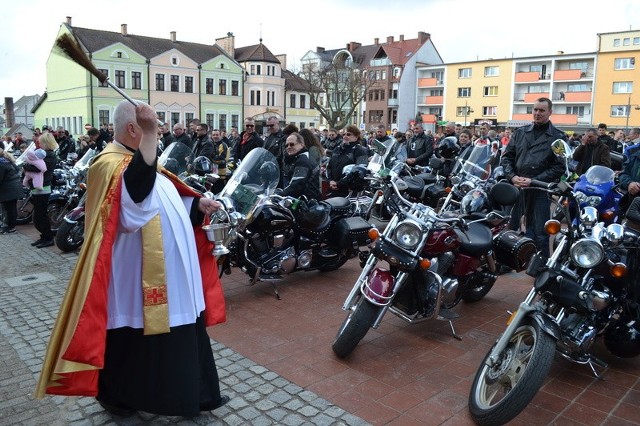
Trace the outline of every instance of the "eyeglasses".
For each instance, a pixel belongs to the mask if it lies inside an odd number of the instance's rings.
[[[355,136],[351,133],[345,133],[344,136],[350,136],[348,137]]]
[[[246,124],[245,127],[256,127],[252,124]]]
[[[296,145],[298,143],[288,143],[284,145],[287,147],[292,147]]]
[[[274,125],[276,124],[267,124],[267,127],[271,128],[276,126]]]

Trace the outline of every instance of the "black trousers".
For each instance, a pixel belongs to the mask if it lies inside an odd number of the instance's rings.
[[[162,415],[192,417],[217,405],[220,399],[219,379],[211,346],[202,317],[198,317],[196,323],[171,328],[169,333],[147,336],[143,336],[143,330],[126,327],[108,330],[105,357],[105,364],[99,375],[98,394],[97,399],[138,410]]]
[[[40,194],[36,195],[32,195],[31,199],[34,206],[33,215],[34,226],[40,233],[40,238],[47,241],[52,241],[55,235],[51,229],[49,218],[47,214],[47,210],[49,194]]]
[[[5,224],[7,229],[11,229],[15,228],[17,219],[17,199],[5,201],[1,203],[5,213]]]

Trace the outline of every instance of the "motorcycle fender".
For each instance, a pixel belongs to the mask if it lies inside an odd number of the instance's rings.
[[[54,193],[52,192],[49,197],[48,199],[48,203],[56,202],[61,201],[66,203],[67,199],[67,198],[64,194],[58,193]]]
[[[64,218],[64,220],[70,223],[74,223],[76,222],[83,217],[85,212],[84,210],[84,206],[79,206],[74,209],[67,214]]]
[[[389,270],[382,268],[376,268],[369,275],[365,284],[362,289],[363,294],[368,300],[377,305],[384,304],[388,304],[395,284],[395,278]]]
[[[538,324],[542,330],[552,337],[556,340],[560,340],[561,336],[560,326],[550,317],[547,315],[538,312],[530,316],[538,323]]]

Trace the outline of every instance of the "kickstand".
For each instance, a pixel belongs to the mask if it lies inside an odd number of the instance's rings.
[[[587,363],[591,369],[595,377],[599,380],[603,380],[603,379],[600,374],[596,371],[594,364],[596,364],[601,367],[606,368],[607,364],[599,360],[594,361],[590,359],[590,360],[587,361]]]
[[[451,320],[448,320],[450,327],[451,332],[454,338],[455,338],[460,341],[462,341],[463,340],[461,336],[457,335],[455,329]]]
[[[281,300],[281,297],[278,290],[276,283],[273,281],[272,280],[271,284],[273,288],[277,299],[280,300]]]

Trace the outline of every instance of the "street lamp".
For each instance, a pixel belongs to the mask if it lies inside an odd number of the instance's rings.
[[[629,94],[628,101],[628,102],[626,110],[626,119],[625,132],[628,132],[629,130],[629,122],[631,107],[632,106],[630,102],[631,101],[631,97]],[[634,105],[634,109],[639,110],[640,110],[640,106],[638,105]]]
[[[474,111],[471,107],[470,108],[467,104],[467,101],[465,101],[464,112],[464,126],[466,129],[467,125],[467,116],[475,112]]]

